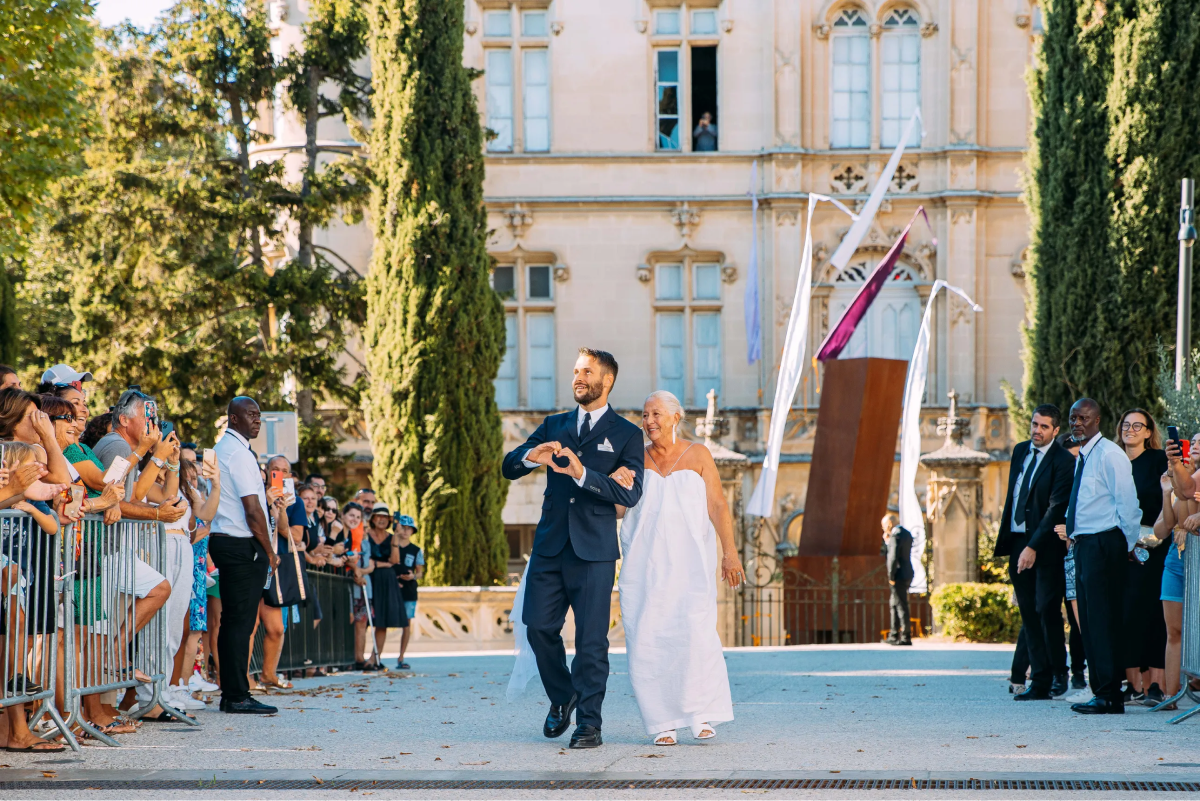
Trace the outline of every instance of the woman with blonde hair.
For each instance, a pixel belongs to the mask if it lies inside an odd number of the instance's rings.
[[[683,438],[684,411],[675,395],[662,390],[652,393],[643,404],[642,427],[647,440],[641,502],[628,510],[618,507],[624,518],[620,533],[623,560],[618,583],[631,680],[646,729],[658,746],[671,746],[677,743],[676,729],[687,726],[698,740],[715,738],[714,724],[733,720],[729,681],[717,627],[717,574],[733,588],[744,581],[745,574],[734,544],[733,523],[714,459],[707,448]],[[633,473],[623,466],[611,476],[625,487],[633,486]],[[719,569],[717,559],[719,542],[721,557]]]

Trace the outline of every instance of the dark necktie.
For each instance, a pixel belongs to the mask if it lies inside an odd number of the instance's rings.
[[[1068,510],[1065,523],[1068,537],[1072,536],[1075,530],[1076,510],[1077,502],[1085,463],[1085,459],[1081,451],[1078,458],[1071,491]]]
[[[1025,509],[1027,502],[1032,480],[1036,467],[1039,451],[1035,449],[1032,452],[1032,458],[1030,463],[1025,472],[1019,494],[1017,507],[1014,516],[1016,524],[1024,524],[1025,520]]]
[[[579,438],[581,442],[589,435],[591,428],[590,413],[585,413],[585,414],[579,433]]]

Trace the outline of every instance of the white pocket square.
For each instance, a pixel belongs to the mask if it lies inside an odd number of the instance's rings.
[[[597,446],[597,450],[600,451],[613,452],[614,450],[611,444],[607,438]]]

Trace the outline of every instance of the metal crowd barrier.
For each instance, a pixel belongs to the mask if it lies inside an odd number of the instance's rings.
[[[1183,557],[1185,571],[1181,651],[1182,655],[1180,690],[1176,695],[1166,699],[1150,711],[1156,711],[1180,700],[1186,695],[1197,705],[1171,719],[1169,723],[1178,723],[1200,712],[1200,695],[1190,687],[1190,679],[1200,678],[1200,538],[1189,534],[1186,541]]]
[[[306,570],[316,603],[311,602],[299,609],[299,622],[295,622],[291,607],[281,609],[287,621],[282,650],[277,671],[287,671],[329,667],[347,668],[359,660],[354,656],[354,631],[351,622],[352,603],[351,592],[353,579],[340,568],[318,568],[310,567]],[[260,624],[252,646],[250,674],[262,672],[264,631]],[[316,625],[315,611],[319,605],[322,615],[320,624]]]
[[[112,747],[120,744],[91,724],[82,713],[83,696],[138,688],[137,670],[149,676],[149,699],[139,698],[140,706],[127,714],[134,718],[141,717],[157,705],[170,716],[192,726],[199,722],[166,702],[163,693],[173,668],[174,654],[166,653],[168,645],[166,615],[161,610],[140,627],[136,616],[137,564],[139,559],[161,574],[166,575],[166,532],[161,522],[124,520],[112,526],[105,525],[101,516],[91,515],[69,530],[74,536],[64,556],[66,576],[72,577],[71,591],[63,593],[63,623],[66,629],[65,707],[70,725],[78,725],[93,738]]]
[[[55,693],[57,685],[57,631],[59,600],[64,577],[61,573],[62,533],[47,534],[30,514],[14,511],[0,511],[0,608],[3,616],[0,622],[0,708],[23,704],[38,704],[30,720],[33,725],[46,715],[73,751],[81,748],[55,706]]]

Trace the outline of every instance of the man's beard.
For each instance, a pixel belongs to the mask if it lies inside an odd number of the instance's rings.
[[[575,397],[577,403],[582,406],[587,406],[601,397],[602,393],[602,383],[588,384],[588,388],[581,396],[577,391]]]

